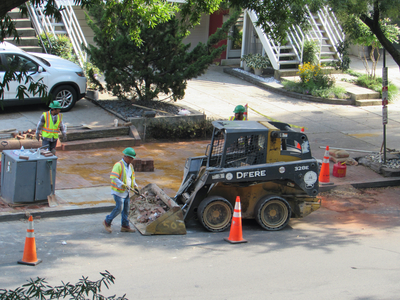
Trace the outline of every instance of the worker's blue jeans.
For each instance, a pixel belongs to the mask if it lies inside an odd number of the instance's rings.
[[[106,216],[105,220],[110,226],[114,218],[118,216],[121,212],[122,210],[121,219],[121,225],[124,226],[129,226],[128,214],[129,212],[129,206],[130,202],[129,195],[125,198],[122,198],[116,195],[113,195],[116,205],[112,212],[108,215]]]

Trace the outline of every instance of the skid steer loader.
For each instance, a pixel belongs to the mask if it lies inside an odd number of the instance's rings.
[[[280,230],[287,225],[291,217],[301,218],[320,208],[320,201],[316,198],[319,189],[318,178],[319,167],[316,159],[312,157],[307,136],[302,132],[296,132],[287,124],[278,122],[234,121],[213,121],[213,136],[204,156],[188,158],[185,163],[183,181],[173,200],[182,207],[185,222],[192,218],[197,218],[207,230],[215,232],[224,231],[230,226],[236,196],[240,196],[241,203],[242,219],[248,219],[255,218],[262,228],[269,230]]]
[[[150,196],[162,202],[164,209],[153,207],[153,217],[157,214],[157,218],[150,219],[146,224],[140,224],[134,212],[130,214],[130,219],[142,234],[186,234],[185,222],[193,218],[198,219],[207,230],[215,232],[225,231],[230,225],[236,197],[240,195],[242,219],[255,219],[266,230],[280,230],[287,225],[291,217],[301,218],[320,208],[320,203],[316,197],[318,193],[318,174],[319,168],[317,160],[312,157],[308,140],[304,133],[294,131],[288,124],[276,122],[236,121],[214,121],[212,138],[204,156],[187,158],[184,169],[183,181],[175,197],[171,199],[156,185],[150,184],[142,189],[143,196],[134,195],[131,201],[140,197],[144,199]]]

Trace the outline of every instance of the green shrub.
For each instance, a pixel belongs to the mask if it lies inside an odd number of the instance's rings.
[[[45,34],[43,33],[40,35],[43,41],[46,48],[46,51],[51,54],[56,55],[62,58],[75,62],[76,60],[75,56],[74,55],[72,45],[68,36],[64,35],[61,35],[47,34],[48,39],[47,39]],[[42,46],[39,37],[38,38],[38,42],[39,46]],[[51,48],[50,46],[51,43]]]
[[[303,51],[303,61],[301,62],[305,63],[318,64],[317,52],[318,53],[319,53],[319,49],[316,41],[306,41],[304,42]]]
[[[163,121],[155,122],[150,124],[147,128],[147,133],[151,138],[158,139],[173,139],[177,140],[182,139],[186,140],[189,139],[206,139],[210,138],[213,130],[212,120],[203,120],[199,122],[181,121],[177,123],[170,123]]]
[[[382,78],[379,77],[373,78],[365,74],[362,75],[357,77],[357,78],[354,83],[359,86],[367,88],[375,91],[380,93],[380,97],[382,97]],[[398,88],[393,84],[389,82],[388,85],[388,101],[391,102],[393,101],[398,93]]]
[[[346,90],[342,87],[330,86],[332,87],[320,88],[313,82],[307,85],[304,85],[300,82],[286,81],[282,81],[284,88],[289,91],[306,95],[310,95],[323,98],[330,98],[345,99],[350,97],[346,94]]]

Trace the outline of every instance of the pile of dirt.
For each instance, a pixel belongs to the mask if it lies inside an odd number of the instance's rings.
[[[129,100],[97,100],[96,103],[100,106],[109,110],[113,111],[117,113],[126,119],[134,117],[142,117],[145,111],[156,110],[156,116],[171,115],[177,115],[179,112],[179,108],[173,104],[167,102],[161,101],[133,102]]]

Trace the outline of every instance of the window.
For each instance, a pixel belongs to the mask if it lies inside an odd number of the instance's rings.
[[[37,72],[38,70],[38,65],[33,61],[21,55],[17,54],[5,54],[6,60],[8,65],[11,70],[29,72]]]

